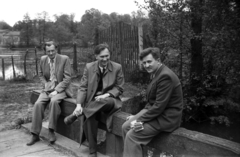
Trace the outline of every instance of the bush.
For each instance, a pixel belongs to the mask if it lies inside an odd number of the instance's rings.
[[[134,115],[136,114],[144,108],[147,102],[146,99],[145,94],[145,90],[144,90],[136,96],[133,97],[123,103],[121,110],[123,111],[131,114]]]
[[[142,70],[137,66],[135,69],[128,73],[131,73],[129,80],[129,82],[133,83],[134,85],[141,86],[145,86],[149,83],[150,79],[150,76],[146,70]]]
[[[183,120],[184,122],[192,120],[197,122],[200,123],[204,121],[208,121],[210,120],[212,124],[216,122],[229,126],[231,122],[234,118],[232,118],[234,114],[233,113],[237,112],[239,113],[240,106],[229,98],[227,96],[228,90],[226,87],[227,85],[225,80],[223,77],[216,75],[203,75],[202,78],[201,83],[196,86],[196,91],[197,91],[195,95],[193,95],[188,91],[192,91],[190,89],[190,85],[189,81],[187,82],[183,85],[184,101]]]

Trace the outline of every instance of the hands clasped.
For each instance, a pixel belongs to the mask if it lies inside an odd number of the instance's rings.
[[[57,95],[57,91],[54,91],[50,93],[49,96],[51,98],[56,95]]]
[[[139,122],[135,120],[131,122],[130,125],[131,129],[132,129],[136,132],[140,131],[144,129],[143,124],[142,122]]]

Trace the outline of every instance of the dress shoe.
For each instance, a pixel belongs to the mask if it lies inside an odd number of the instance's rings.
[[[97,153],[92,153],[87,156],[89,157],[97,157]]]
[[[64,118],[64,123],[67,125],[71,125],[78,117],[76,115],[72,114]]]
[[[39,141],[40,141],[39,136],[37,135],[32,135],[31,141],[26,144],[28,146],[30,146],[34,144]]]
[[[50,129],[48,134],[49,140],[49,141],[52,145],[56,140],[56,137],[54,131],[50,131]]]

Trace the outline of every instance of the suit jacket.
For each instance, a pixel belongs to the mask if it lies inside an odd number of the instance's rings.
[[[94,61],[96,62],[87,63],[82,76],[80,85],[78,90],[77,99],[77,104],[82,104],[83,106],[90,102],[93,98],[96,92],[98,84],[100,72],[99,73],[98,61]],[[117,107],[121,107],[121,102],[119,98],[119,96],[123,93],[123,89],[124,79],[121,65],[112,61],[110,61],[107,66],[107,68],[104,74],[103,75],[103,80],[102,78],[103,84],[103,93],[109,93],[115,97],[116,99],[115,103]]]
[[[146,93],[147,100],[148,102],[146,106],[144,107],[148,110],[137,120],[148,123],[160,131],[172,132],[180,126],[182,114],[183,106],[183,96],[181,84],[178,78],[175,73],[166,66],[162,65],[157,71],[154,78],[148,86]]]
[[[107,93],[111,94],[114,98],[114,107],[111,112],[107,115],[107,127],[110,132],[111,130],[111,126],[112,114],[116,111],[121,108],[122,104],[122,103],[119,97],[123,92],[124,78],[121,65],[112,61],[110,61],[107,66],[105,73],[104,72],[102,80],[103,82],[103,93]],[[82,76],[80,85],[78,90],[77,99],[77,104],[81,104],[83,107],[87,107],[87,105],[93,98],[96,92],[98,85],[98,83],[100,76],[98,61],[94,61],[96,62],[87,63]]]
[[[68,56],[56,54],[55,65],[55,75],[57,80],[57,84],[55,88],[53,89],[55,90],[59,93],[65,92],[68,97],[72,97],[72,89],[70,88],[71,74],[71,65]],[[41,57],[40,63],[40,67],[39,76],[42,83],[44,84],[48,82],[50,78],[50,67],[48,59],[49,57],[46,55],[45,55]]]

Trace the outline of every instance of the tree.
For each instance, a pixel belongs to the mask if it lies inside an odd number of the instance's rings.
[[[4,21],[0,21],[0,29],[4,29],[11,30],[12,28],[9,24]]]
[[[64,14],[60,15],[54,15],[56,21],[52,24],[49,33],[49,37],[59,43],[59,45],[61,45],[65,43],[68,43],[73,40],[74,26],[73,19],[74,21],[74,16],[73,14],[71,15]]]
[[[49,30],[51,23],[49,19],[49,14],[45,11],[41,12],[43,13],[38,13],[37,16],[37,20],[36,35],[39,41],[39,45],[41,45],[44,41],[45,43],[46,38],[48,38]]]
[[[21,24],[22,24],[22,27],[20,35],[20,39],[24,42],[27,47],[29,47],[31,42],[32,37],[33,37],[32,22],[28,13],[27,12],[24,16],[24,18]]]

